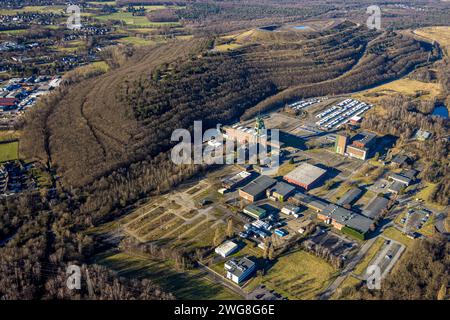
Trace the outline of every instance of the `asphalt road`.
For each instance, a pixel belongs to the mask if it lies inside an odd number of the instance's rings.
[[[341,272],[340,274],[329,286],[319,297],[320,300],[328,300],[336,290],[353,270],[357,264],[358,264],[375,241],[378,237],[375,237],[365,242],[358,252]]]

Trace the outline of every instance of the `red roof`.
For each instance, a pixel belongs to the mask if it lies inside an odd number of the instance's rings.
[[[0,106],[12,106],[16,105],[17,100],[14,98],[0,98]]]

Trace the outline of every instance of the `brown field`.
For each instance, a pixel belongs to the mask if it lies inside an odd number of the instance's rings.
[[[446,55],[450,57],[450,27],[444,26],[438,26],[436,27],[430,27],[414,30],[414,33],[422,37],[432,40],[437,41],[442,47],[446,54]]]
[[[415,80],[405,78],[403,79],[397,80],[384,85],[379,86],[375,88],[358,93],[353,95],[354,98],[359,99],[375,104],[380,100],[392,95],[397,94],[403,94],[413,96],[420,95],[420,98],[423,99],[430,100],[441,95],[442,91],[441,85],[437,83],[427,83]]]

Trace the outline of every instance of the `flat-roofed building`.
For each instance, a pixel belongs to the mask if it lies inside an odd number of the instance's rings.
[[[386,198],[377,196],[377,197],[372,200],[366,207],[362,212],[365,216],[369,218],[374,219],[378,218],[388,206],[389,200]]]
[[[243,184],[251,179],[252,175],[252,173],[246,171],[242,171],[230,177],[228,177],[222,180],[222,185],[224,188],[231,189],[235,188]]]
[[[238,250],[238,245],[232,241],[226,241],[215,249],[215,253],[216,253],[223,257],[226,257]]]
[[[337,202],[338,205],[343,206],[347,205],[351,205],[361,196],[362,192],[362,190],[358,188],[352,188],[340,198]]]
[[[281,210],[281,212],[287,215],[291,215],[298,214],[298,213],[300,210],[301,209],[297,206],[290,204],[285,204]]]
[[[244,208],[243,212],[253,218],[258,219],[262,219],[267,216],[267,211],[264,209],[258,206],[251,204]]]
[[[392,159],[391,163],[396,166],[401,166],[407,164],[409,159],[406,155],[399,155],[401,154],[397,155]]]
[[[245,186],[239,190],[239,195],[246,200],[250,202],[256,201],[265,197],[266,190],[275,185],[278,182],[274,179],[264,175],[262,175],[257,178],[249,183]]]
[[[298,192],[292,196],[289,200],[291,202],[297,205],[303,205],[318,212],[322,211],[323,210],[327,207],[329,203],[316,197],[299,192]]]
[[[365,148],[361,148],[353,145],[349,145],[346,150],[348,155],[351,157],[356,158],[362,160],[366,160],[368,156],[368,150]]]
[[[397,181],[392,182],[388,188],[388,191],[394,194],[398,194],[404,187],[405,189],[405,184],[402,183]]]
[[[392,179],[394,181],[402,183],[407,186],[412,182],[412,179],[401,174],[400,174],[393,173],[389,174],[388,178]]]
[[[278,182],[272,187],[268,189],[267,189],[266,193],[268,197],[281,202],[285,201],[294,193],[295,189],[295,187],[287,183],[283,182]]]
[[[284,176],[283,179],[290,183],[301,187],[307,190],[311,189],[312,187],[316,185],[319,180],[326,174],[326,170],[310,164],[305,162]]]
[[[256,265],[253,261],[246,257],[239,260],[232,259],[226,262],[224,266],[226,271],[226,277],[236,283],[239,284],[250,276],[256,269]]]
[[[353,140],[352,145],[359,148],[366,148],[370,147],[376,142],[376,138],[377,138],[376,134],[368,132],[363,132],[361,133],[356,135]]]
[[[334,204],[330,204],[321,212],[317,216],[320,220],[324,221],[333,225],[336,229],[341,230],[345,227],[352,229],[364,236],[368,233],[373,223],[373,220],[366,217],[350,210],[346,209]]]
[[[347,140],[348,140],[346,136],[342,135],[338,134],[340,135],[336,135],[335,148],[335,152],[342,155],[345,155],[347,146]]]

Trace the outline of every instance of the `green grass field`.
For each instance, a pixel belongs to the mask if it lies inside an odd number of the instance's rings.
[[[28,29],[18,29],[16,30],[2,30],[1,29],[0,34],[13,35],[18,35],[23,34],[28,32]]]
[[[250,291],[261,283],[265,284],[268,288],[273,289],[282,295],[291,299],[308,300],[313,299],[327,287],[336,274],[336,269],[324,260],[319,258],[312,254],[301,250],[280,257],[273,267],[268,270],[267,274],[261,277],[257,276],[252,280],[246,290]]]
[[[142,277],[147,278],[160,286],[165,291],[173,293],[177,299],[185,299],[190,300],[194,299],[207,300],[211,299],[218,300],[243,299],[242,298],[223,286],[212,281],[204,275],[198,270],[192,270],[184,272],[179,272],[175,271],[172,264],[168,261],[154,261],[138,254],[124,253],[116,253],[118,254],[100,256],[97,262],[106,266],[118,272],[120,276],[129,277]]]
[[[125,44],[130,44],[138,46],[142,46],[149,45],[155,43],[155,42],[151,40],[138,37],[131,36],[127,36],[119,39],[118,42]]]
[[[123,21],[126,25],[136,27],[156,27],[165,25],[170,26],[178,26],[178,23],[166,22],[150,22],[146,16],[134,16],[129,12],[117,12],[112,14],[104,15],[98,15],[94,17],[101,21],[115,20],[119,21]]]
[[[443,210],[444,206],[439,205],[431,201],[430,200],[430,196],[437,186],[437,184],[430,183],[426,182],[421,183],[425,186],[424,187],[418,194],[417,192],[416,198],[423,200],[429,206],[439,210]]]
[[[18,151],[19,143],[17,142],[12,142],[10,143],[0,143],[0,162],[3,162],[13,160],[17,160]]]
[[[385,230],[384,229],[383,235],[384,235],[389,238],[390,238],[403,244],[408,248],[409,247],[413,244],[414,240],[409,238],[400,231],[393,227],[390,227]]]
[[[18,12],[29,12],[50,13],[65,13],[66,7],[64,6],[26,6],[20,9],[0,9],[0,14],[5,15],[14,15]]]
[[[333,300],[348,300],[353,298],[350,296],[344,295],[343,292],[344,289],[353,287],[357,285],[361,282],[360,280],[350,275],[343,281],[331,298]]]
[[[378,252],[382,247],[385,240],[383,238],[379,237],[378,237],[369,249],[363,259],[356,267],[354,271],[355,274],[360,275],[366,270],[369,264],[376,255]]]

